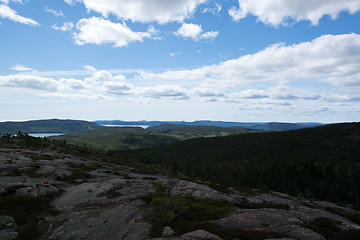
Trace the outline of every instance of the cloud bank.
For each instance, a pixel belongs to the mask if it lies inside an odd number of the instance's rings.
[[[155,72],[136,70],[125,75],[112,73],[106,70],[98,70],[91,66],[85,66],[86,76],[79,79],[72,77],[66,78],[44,77],[42,73],[18,64],[13,69],[22,73],[4,76],[0,76],[0,87],[30,89],[38,91],[42,96],[51,97],[60,97],[74,99],[94,99],[113,100],[119,98],[125,98],[148,103],[152,99],[165,99],[178,101],[191,100],[209,101],[213,102],[219,101],[245,109],[249,109],[250,104],[254,109],[271,109],[271,106],[292,107],[301,102],[310,102],[320,110],[325,103],[337,103],[356,102],[360,101],[359,95],[360,81],[360,34],[344,34],[342,35],[325,35],[308,42],[292,45],[278,44],[270,46],[259,52],[242,56],[238,58],[199,68],[171,71]],[[309,81],[323,87],[305,88]]]
[[[360,0],[280,0],[275,1],[271,0],[259,0],[255,1],[251,0],[238,0],[239,4],[238,8],[234,7],[229,10],[229,13],[236,22],[250,14],[256,16],[261,22],[275,26],[286,25],[293,21],[297,22],[303,20],[309,20],[313,25],[317,25],[323,16],[328,15],[333,19],[336,19],[341,12],[346,11],[350,13],[354,13],[360,10]]]
[[[288,46],[282,43],[270,46],[263,50],[256,53],[243,56],[217,64],[189,70],[169,71],[158,73],[144,72],[139,74],[139,78],[146,79],[173,80],[201,80],[203,84],[219,88],[230,89],[236,86],[259,82],[264,82],[283,83],[301,80],[313,80],[321,82],[326,82],[335,86],[360,86],[360,35],[353,33],[354,34],[334,35],[324,35],[309,42],[305,42]]]
[[[82,0],[83,3],[88,10],[94,11],[100,13],[106,18],[110,14],[115,15],[121,19],[126,20],[130,20],[134,22],[157,22],[162,24],[175,21],[182,22],[193,14],[198,6],[206,2],[208,0],[178,0],[174,1],[164,0],[130,0],[132,1],[124,0],[119,0],[115,1],[111,0]],[[73,5],[74,1],[66,0],[69,3]]]

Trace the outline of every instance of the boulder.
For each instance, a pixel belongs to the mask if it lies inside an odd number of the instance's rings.
[[[174,236],[175,232],[171,228],[167,226],[167,227],[164,228],[162,235],[163,238],[168,238]]]
[[[231,202],[235,201],[234,200],[233,198],[225,194],[219,192],[205,185],[200,184],[183,180],[175,179],[169,179],[164,183],[167,184],[170,189],[172,195],[180,195],[189,194],[195,197],[200,199],[217,200],[223,200]]]
[[[180,240],[221,240],[223,239],[206,231],[202,230],[197,230],[192,232],[191,232],[180,236]]]

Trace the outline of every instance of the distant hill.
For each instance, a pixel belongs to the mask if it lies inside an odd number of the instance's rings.
[[[230,186],[258,188],[286,193],[294,196],[351,203],[360,205],[360,123],[345,123],[341,124],[333,124],[311,128],[288,131],[274,132],[247,133],[233,136],[210,138],[199,138],[180,142],[164,148],[156,149],[156,155],[153,154],[154,150],[147,153],[143,151],[135,153],[134,157],[143,161],[165,166],[169,166],[173,169],[193,178],[220,183]]]
[[[132,121],[110,120],[104,120],[102,121],[96,121],[94,122],[100,125],[118,125],[129,126],[133,125],[146,126],[157,126],[163,124],[173,124],[195,126],[202,126],[225,127],[239,127],[251,129],[256,130],[271,131],[293,130],[297,129],[313,127],[318,126],[324,124],[318,123],[285,123],[273,122],[269,123],[263,122],[265,123],[259,122],[232,122],[214,121],[210,121],[206,120],[189,122],[181,121],[144,121],[146,120],[138,121]]]
[[[155,126],[151,126],[146,130],[153,132],[162,133],[160,134],[165,134],[176,137],[180,139],[187,139],[205,137],[209,137],[226,136],[245,133],[254,132],[256,131],[248,129],[241,127],[227,127],[205,126],[201,125],[197,126],[191,125],[185,125],[165,123],[160,125]]]
[[[0,133],[4,135],[5,134],[16,134],[20,131],[27,134],[34,133],[65,133],[85,131],[94,129],[102,127],[102,126],[96,124],[96,123],[78,120],[67,120],[52,119],[48,120],[38,120],[19,122],[0,122]]]
[[[145,148],[149,148],[157,146],[169,145],[170,144],[179,141],[177,138],[154,132],[148,131],[140,127],[104,127],[96,129],[90,131],[73,133],[55,137],[51,137],[54,139],[63,139],[72,144],[85,145],[90,146],[98,150],[112,150],[116,151],[125,150],[129,150]]]
[[[109,150],[120,151],[155,147],[172,144],[181,140],[185,140],[195,138],[209,137],[226,136],[245,133],[254,132],[256,131],[239,127],[228,127],[230,128],[207,126],[197,126],[183,125],[166,123],[161,125],[151,126],[146,129],[139,127],[104,127],[90,131],[76,133],[72,133],[52,138],[57,139],[64,139],[69,143],[74,144],[87,145],[99,150]]]
[[[271,122],[270,123],[260,124],[254,125],[250,127],[253,129],[268,131],[281,131],[294,130],[299,129],[313,127],[321,125],[312,123],[306,124],[289,123]]]

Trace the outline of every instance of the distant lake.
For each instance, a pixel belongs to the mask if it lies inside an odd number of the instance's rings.
[[[42,138],[46,137],[57,136],[63,135],[66,133],[30,133],[32,134],[27,134],[33,137],[38,137]]]
[[[110,127],[140,127],[144,129],[148,128],[150,126],[148,125],[103,125],[101,126]]]

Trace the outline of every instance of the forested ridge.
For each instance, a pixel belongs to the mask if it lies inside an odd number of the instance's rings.
[[[0,122],[0,135],[11,134],[16,134],[20,131],[27,134],[34,133],[63,133],[78,132],[85,131],[93,129],[101,128],[101,126],[91,122],[78,120],[68,120],[52,119],[47,120],[36,120],[20,122]]]
[[[359,205],[360,195],[360,123],[343,123],[283,132],[250,133],[224,137],[194,139],[177,143],[167,147],[135,152],[135,157],[146,163],[161,165],[171,169],[175,172],[180,172],[196,179],[210,181],[239,188],[248,187],[282,192],[293,196],[356,204]]]

